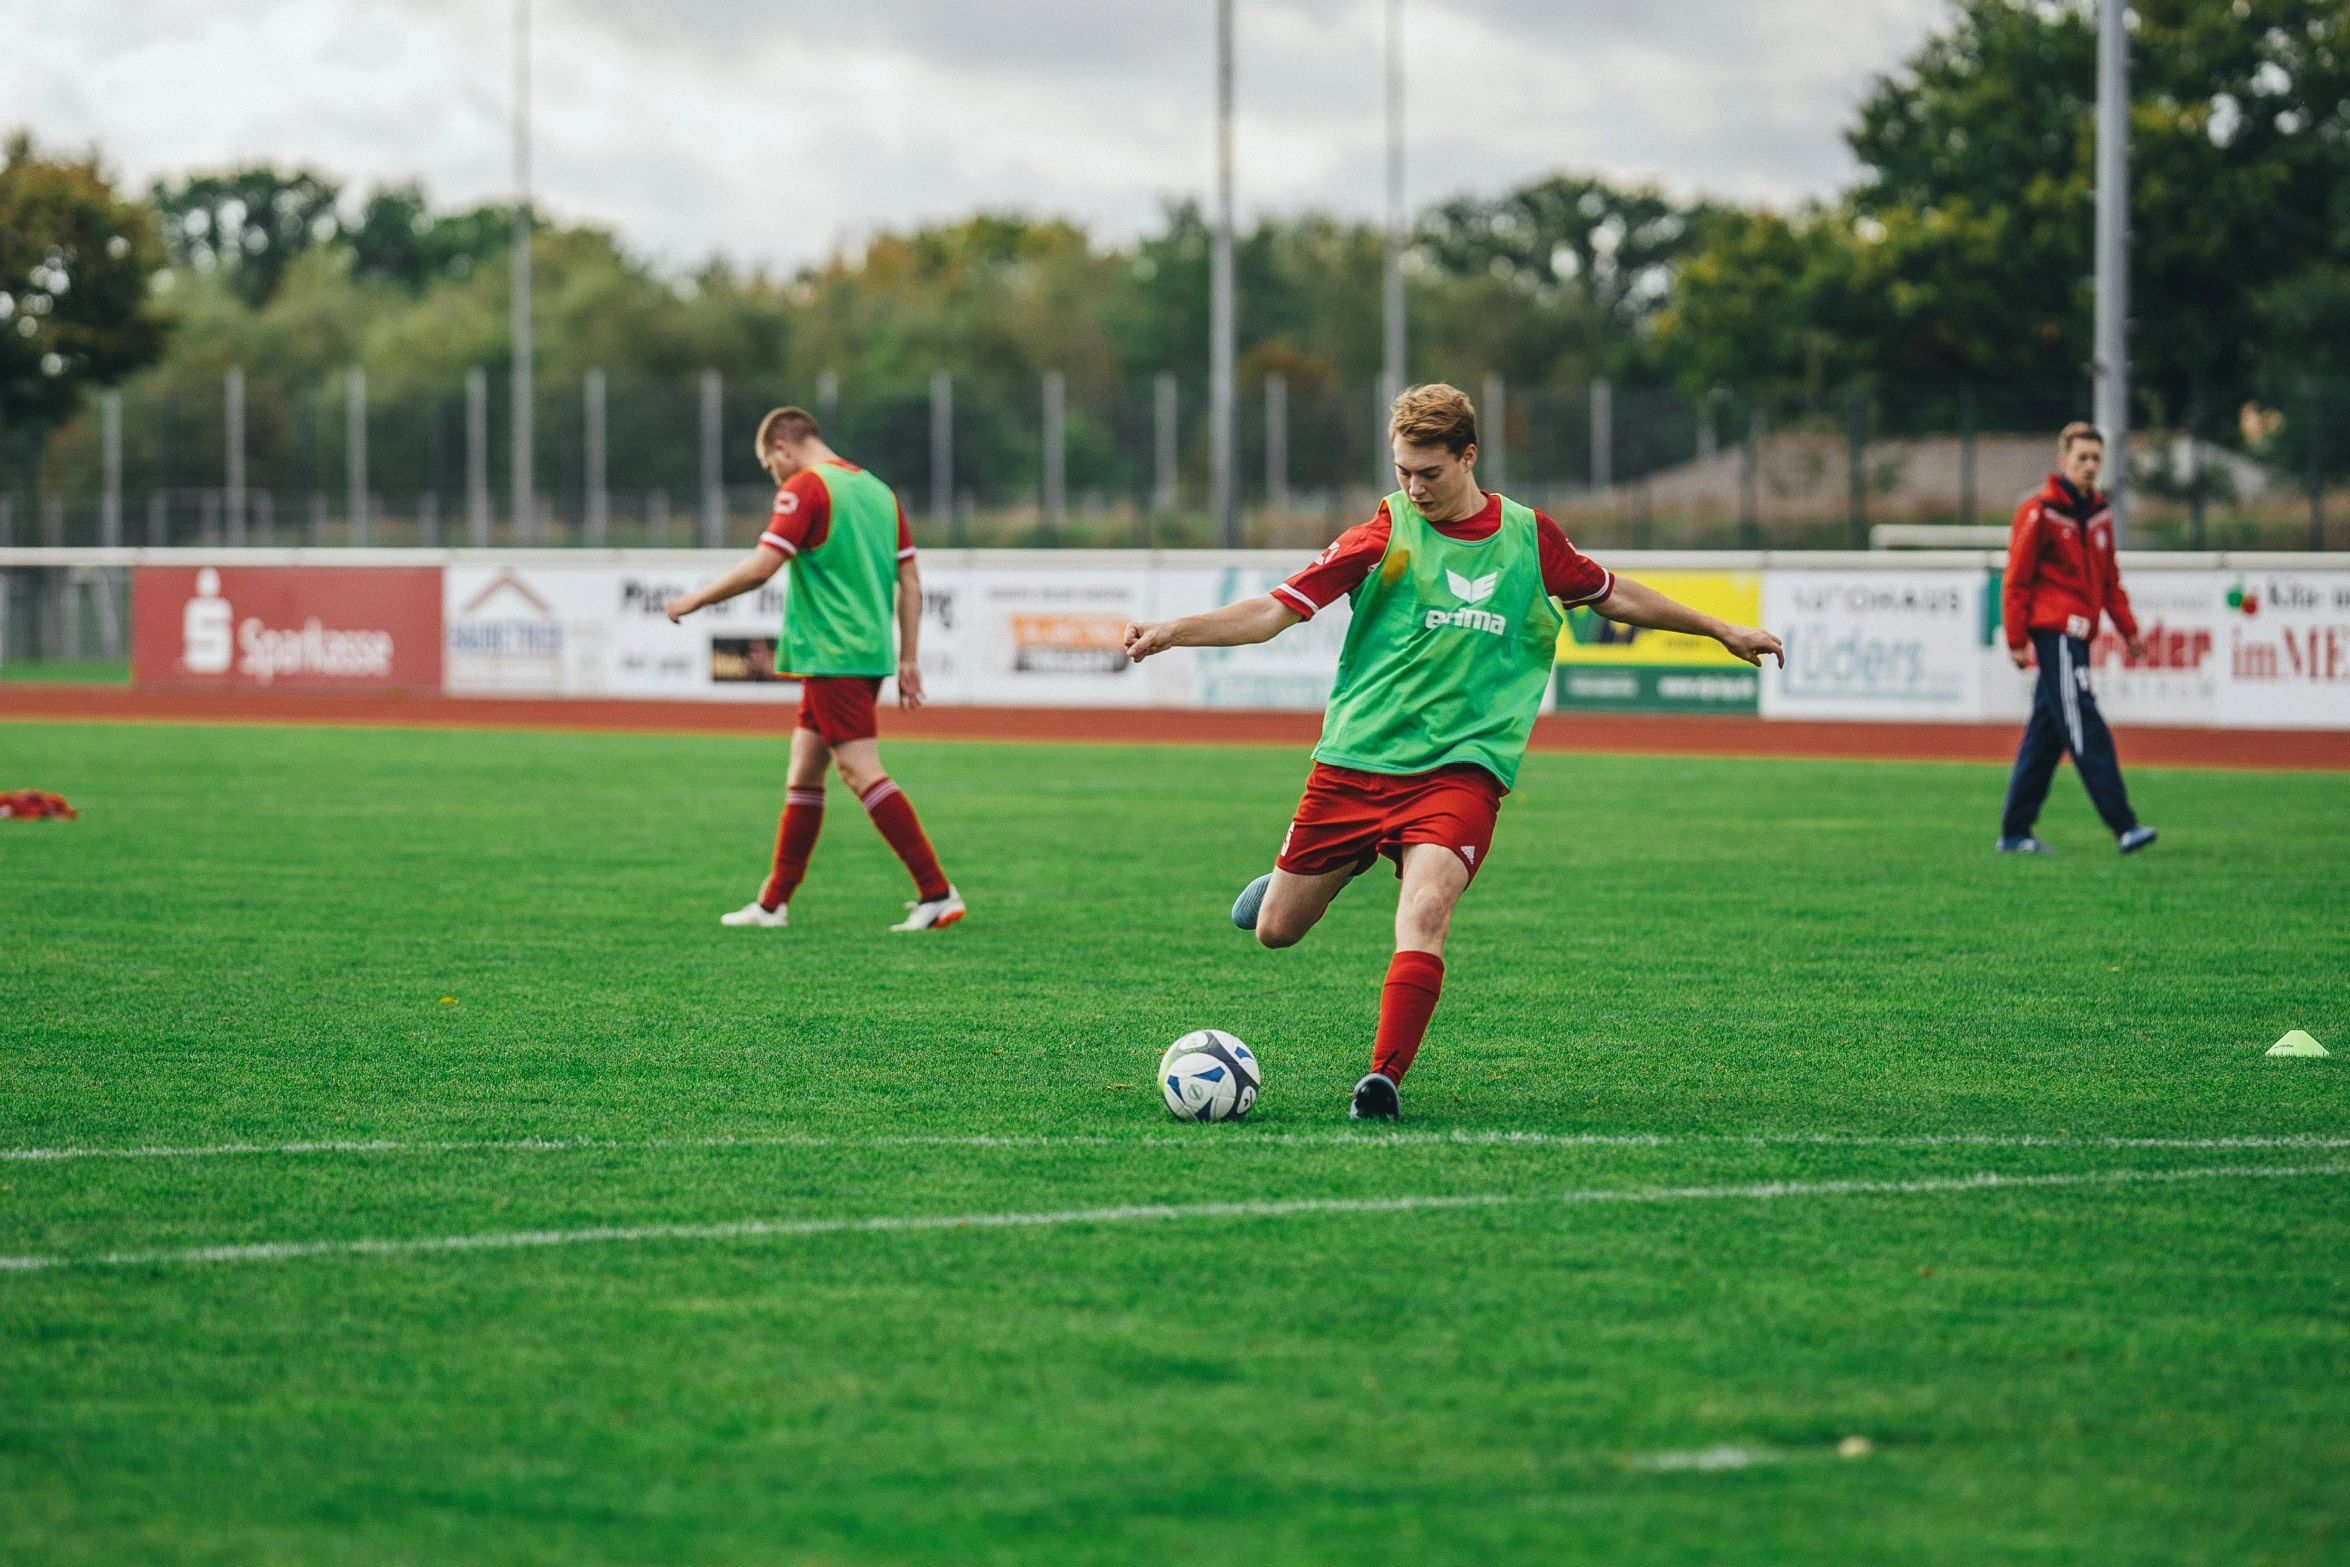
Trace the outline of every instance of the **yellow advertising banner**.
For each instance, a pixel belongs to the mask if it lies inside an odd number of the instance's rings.
[[[1586,607],[1569,611],[1559,639],[1559,664],[1748,667],[1711,638],[1621,625],[1604,619]],[[1761,612],[1761,574],[1662,570],[1641,573],[1638,580],[1685,605],[1738,624],[1757,625]]]
[[[1602,618],[1589,608],[1570,609],[1558,643],[1557,707],[1566,710],[1754,713],[1758,708],[1760,686],[1754,670],[1710,638],[1622,625]],[[1642,571],[1638,580],[1693,608],[1739,624],[1759,624],[1763,580],[1758,572]]]

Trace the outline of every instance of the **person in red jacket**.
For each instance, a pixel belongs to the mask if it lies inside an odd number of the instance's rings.
[[[2089,678],[2088,645],[2103,618],[2110,618],[2135,661],[2145,651],[2127,595],[2120,584],[2109,504],[2096,487],[2104,455],[2102,435],[2093,424],[2074,422],[2059,434],[2059,467],[2043,490],[2023,501],[2013,520],[2003,582],[2002,617],[2012,660],[2019,669],[2038,668],[2034,705],[2012,771],[1997,848],[2002,852],[2054,853],[2033,831],[2059,761],[2069,751],[2092,801],[2126,856],[2155,841],[2157,830],[2138,823],[2124,786],[2112,737],[2097,707]]]

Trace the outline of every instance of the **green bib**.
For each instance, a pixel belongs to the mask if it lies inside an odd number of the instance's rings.
[[[830,522],[823,543],[799,553],[790,563],[777,663],[779,673],[807,676],[892,676],[896,671],[894,624],[898,540],[896,500],[888,486],[869,473],[825,464],[814,468],[830,495]]]
[[[1529,508],[1502,497],[1500,530],[1486,540],[1465,543],[1439,533],[1401,491],[1386,499],[1392,527],[1386,555],[1351,595],[1353,613],[1315,759],[1330,765],[1389,775],[1415,775],[1460,762],[1483,766],[1506,787],[1513,785],[1553,668],[1562,618],[1543,586],[1536,518]]]

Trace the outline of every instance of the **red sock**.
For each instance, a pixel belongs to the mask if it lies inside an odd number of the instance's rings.
[[[947,896],[950,887],[911,803],[893,781],[884,775],[861,798],[877,829],[908,868],[915,881],[920,899],[927,901]]]
[[[759,898],[760,905],[771,911],[788,902],[805,875],[820,830],[825,800],[823,787],[787,789],[787,805],[781,816],[772,870]]]
[[[1409,950],[1394,953],[1383,990],[1379,1025],[1374,1046],[1372,1070],[1400,1084],[1421,1045],[1441,992],[1445,967],[1441,956]]]

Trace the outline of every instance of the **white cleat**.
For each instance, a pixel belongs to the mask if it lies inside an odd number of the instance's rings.
[[[740,909],[720,916],[722,925],[732,927],[782,928],[788,926],[788,905],[780,905],[771,912],[755,900]]]
[[[961,920],[968,911],[958,891],[951,885],[944,898],[907,902],[909,913],[905,921],[890,927],[893,932],[914,932],[944,928]]]

